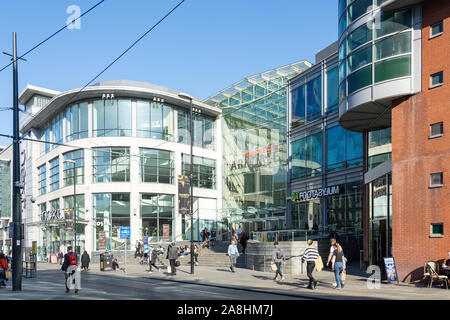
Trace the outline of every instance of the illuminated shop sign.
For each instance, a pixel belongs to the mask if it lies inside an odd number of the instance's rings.
[[[291,200],[294,201],[304,201],[312,199],[319,198],[332,195],[339,194],[341,189],[339,185],[336,186],[326,187],[303,192],[292,193],[291,196]]]
[[[57,220],[62,218],[61,214],[61,210],[59,209],[56,210],[46,211],[43,212],[41,216],[41,220],[44,221]]]
[[[245,152],[242,159],[234,160],[230,166],[230,170],[261,167],[269,164],[273,164],[278,162],[278,155],[279,145],[267,146],[269,147],[262,148],[247,152]]]

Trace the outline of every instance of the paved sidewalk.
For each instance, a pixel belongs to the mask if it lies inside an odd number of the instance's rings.
[[[319,273],[314,272],[314,277],[319,281],[316,290],[307,289],[308,281],[306,274],[300,275],[285,275],[286,279],[282,282],[273,280],[274,274],[237,268],[235,273],[231,273],[227,266],[221,267],[211,267],[195,266],[195,275],[190,275],[190,265],[180,259],[182,264],[177,270],[177,274],[173,276],[167,273],[167,267],[163,266],[159,272],[154,269],[153,273],[148,273],[148,267],[141,265],[128,265],[126,273],[121,270],[101,272],[98,265],[92,265],[88,273],[93,273],[107,277],[112,276],[125,276],[135,278],[143,277],[158,280],[198,284],[245,290],[252,292],[268,292],[291,296],[306,297],[316,299],[374,299],[415,300],[419,299],[430,300],[450,300],[450,291],[439,287],[427,288],[422,285],[418,285],[402,283],[381,283],[380,289],[367,289],[367,274],[356,271],[356,275],[347,274],[344,290],[333,290],[334,275],[331,271],[325,270]],[[37,265],[39,269],[59,269],[60,265],[42,264]]]

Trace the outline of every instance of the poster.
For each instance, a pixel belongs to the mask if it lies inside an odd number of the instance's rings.
[[[72,230],[74,227],[74,223],[72,215],[72,209],[64,209],[64,211],[65,225],[67,230]]]
[[[179,175],[178,178],[178,196],[179,213],[182,214],[189,214],[190,210],[190,186],[189,177],[184,175]]]
[[[163,224],[163,241],[165,242],[169,242],[170,240],[170,231],[169,224]]]
[[[106,233],[104,232],[99,232],[99,246],[98,250],[105,250],[106,248]]]
[[[57,255],[55,254],[50,254],[50,263],[55,264],[59,263],[58,262],[57,259]]]
[[[387,278],[388,281],[398,281],[397,273],[395,263],[394,258],[390,257],[391,258],[384,258],[384,261]]]
[[[146,235],[143,240],[144,245],[148,245],[148,238]]]

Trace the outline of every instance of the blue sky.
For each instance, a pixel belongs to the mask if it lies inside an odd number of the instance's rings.
[[[305,59],[314,63],[314,54],[337,39],[337,0],[186,0],[177,10],[96,81],[123,79],[150,82],[188,93],[203,99],[247,76]],[[82,87],[181,0],[107,0],[81,19],[81,29],[65,30],[27,56],[28,62],[19,62],[19,94],[28,83],[60,91]],[[82,13],[100,0],[0,1],[0,51],[12,52],[12,32],[17,31],[19,54],[23,53],[64,25],[70,15],[66,11],[70,5],[79,5]],[[12,67],[0,72],[0,107],[12,106]],[[12,111],[0,111],[0,134],[12,134]],[[10,62],[9,57],[0,55],[0,69]],[[10,139],[0,137],[0,145],[10,145]]]

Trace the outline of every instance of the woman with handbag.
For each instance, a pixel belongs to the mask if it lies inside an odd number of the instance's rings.
[[[282,266],[285,262],[284,252],[282,248],[278,246],[280,245],[279,244],[276,240],[274,243],[274,249],[272,253],[272,262],[276,267],[276,273],[274,279],[275,282],[277,280],[277,276],[280,275],[281,280],[279,281],[283,281],[285,279],[282,273]]]
[[[7,280],[6,275],[7,270],[8,272],[8,263],[4,254],[5,253],[0,253],[0,288],[5,288],[6,286],[6,285],[5,281]]]

